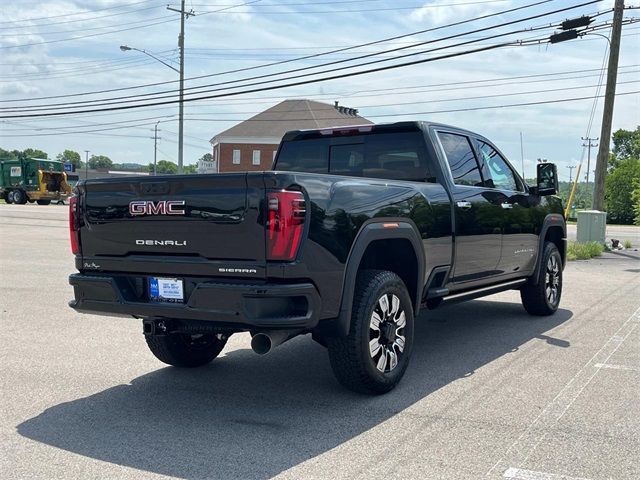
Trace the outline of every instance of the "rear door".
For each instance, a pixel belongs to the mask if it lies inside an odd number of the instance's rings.
[[[497,267],[501,252],[501,240],[502,215],[496,211],[485,186],[471,138],[465,134],[454,130],[438,129],[436,135],[450,172],[450,186],[452,194],[455,219],[455,253],[454,272],[452,281],[458,283],[484,279],[498,274]]]

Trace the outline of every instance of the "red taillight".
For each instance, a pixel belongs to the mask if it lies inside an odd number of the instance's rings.
[[[78,208],[78,196],[73,196],[69,198],[69,228],[70,234],[71,250],[73,254],[80,254],[79,239],[79,223],[78,219],[79,215]]]
[[[267,228],[267,258],[270,260],[293,261],[296,257],[302,238],[306,213],[306,207],[303,193],[294,191],[268,192],[267,197],[268,223]]]

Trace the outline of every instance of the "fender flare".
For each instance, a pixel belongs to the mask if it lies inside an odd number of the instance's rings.
[[[357,234],[347,259],[342,289],[341,304],[337,320],[335,333],[340,336],[345,336],[349,333],[357,273],[364,254],[371,243],[378,240],[393,239],[406,239],[411,243],[418,262],[416,285],[416,290],[413,294],[415,299],[414,315],[418,314],[421,303],[421,299],[425,274],[425,255],[419,231],[413,222],[405,218],[400,220],[388,219],[376,219],[366,222]],[[387,228],[383,225],[391,223],[399,225],[393,228]]]
[[[548,214],[545,218],[540,233],[538,242],[539,242],[535,269],[531,277],[533,284],[537,284],[538,279],[541,266],[542,253],[544,248],[545,238],[550,227],[561,227],[563,232],[563,239],[565,248],[565,252],[561,252],[563,260],[563,269],[566,263],[566,224],[563,214],[554,213],[552,214]]]

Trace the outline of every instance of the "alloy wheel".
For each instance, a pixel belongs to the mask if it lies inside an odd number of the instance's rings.
[[[545,282],[545,292],[547,300],[551,305],[555,305],[559,301],[560,289],[560,263],[556,255],[551,255],[548,260],[546,267]]]
[[[369,347],[370,355],[377,369],[383,373],[388,373],[396,368],[403,354],[406,342],[404,331],[406,324],[406,312],[402,309],[400,299],[394,294],[384,294],[378,300],[370,318],[369,333]]]

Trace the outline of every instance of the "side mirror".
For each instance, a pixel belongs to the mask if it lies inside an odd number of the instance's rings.
[[[542,196],[551,195],[555,195],[558,190],[558,185],[557,166],[552,163],[539,163],[537,166],[537,193]]]

